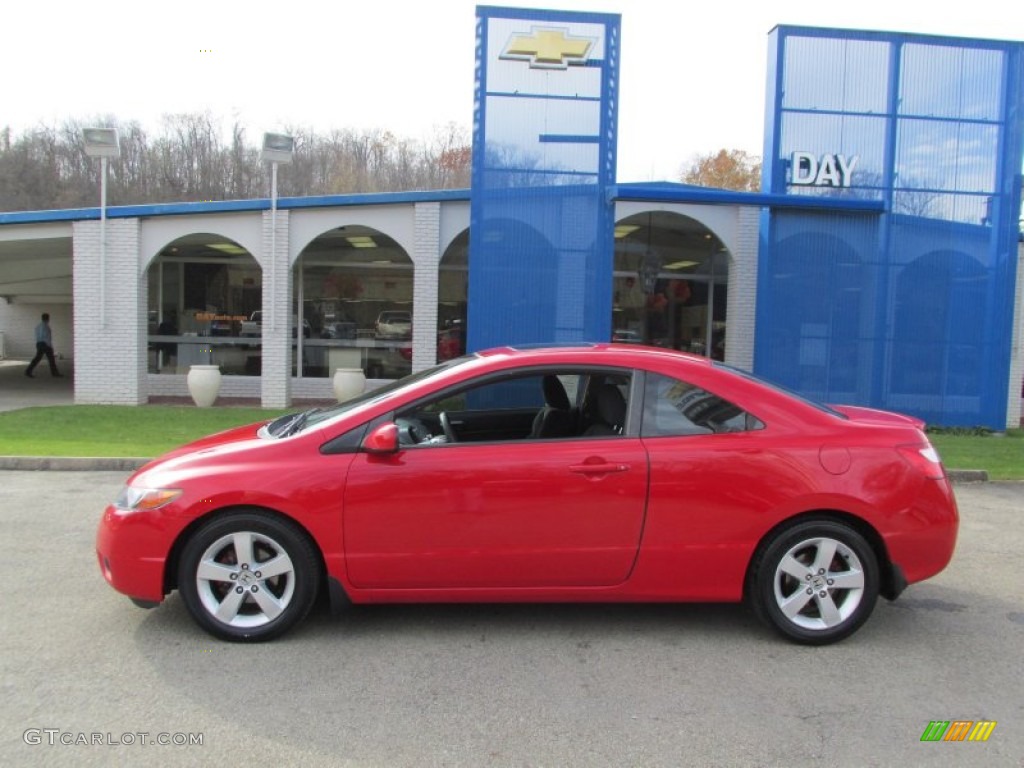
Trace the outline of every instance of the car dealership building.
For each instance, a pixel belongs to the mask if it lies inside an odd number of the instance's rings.
[[[154,205],[0,214],[0,341],[7,358],[34,354],[33,326],[49,311],[60,351],[74,357],[76,403],[142,404],[155,397],[186,394],[186,374],[192,364],[217,364],[223,375],[221,397],[258,398],[266,407],[286,407],[296,399],[329,397],[334,369],[359,367],[370,379],[393,378],[466,351],[507,344],[619,340],[681,349],[732,363],[819,400],[866,405],[915,414],[936,425],[1018,426],[1024,365],[1024,268],[1019,225],[1024,154],[1024,43],[783,26],[769,33],[762,193],[739,193],[671,183],[616,183],[615,169],[620,41],[618,16],[479,7],[471,190]]]

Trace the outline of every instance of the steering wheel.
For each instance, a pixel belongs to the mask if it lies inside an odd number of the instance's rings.
[[[446,411],[441,411],[438,415],[439,421],[447,441],[447,442],[452,443],[456,442],[457,438],[451,425],[450,420]]]

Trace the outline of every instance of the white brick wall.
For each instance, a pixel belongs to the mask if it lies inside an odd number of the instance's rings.
[[[335,397],[333,390],[333,381],[331,377],[319,377],[315,378],[305,378],[293,380],[291,392],[293,399],[333,400]]]
[[[262,381],[261,404],[267,408],[285,408],[291,406],[291,380],[289,359],[290,341],[289,325],[291,312],[292,268],[289,244],[290,220],[289,212],[278,209],[275,213],[271,211],[263,211],[262,253],[255,256],[263,268],[262,291],[263,312]],[[276,215],[276,232],[273,224]]]
[[[74,338],[76,363],[75,380],[75,403],[136,405],[147,401],[144,380],[146,357],[146,329],[145,284],[139,277],[139,219],[106,220],[106,249],[101,246],[101,221],[75,221],[73,255]],[[101,256],[105,250],[105,265]]]
[[[415,203],[414,249],[411,255],[414,267],[413,312],[413,350],[412,371],[418,371],[436,364],[437,354],[438,292],[439,279],[441,203]]]
[[[753,369],[754,353],[754,332],[756,311],[760,208],[744,206],[737,208],[737,233],[730,264],[727,310],[726,345],[725,357],[728,363],[747,370]]]
[[[187,385],[187,374],[146,374],[146,391],[149,396],[189,397]],[[261,398],[261,382],[259,378],[254,376],[222,376],[221,385],[218,396],[229,398]]]

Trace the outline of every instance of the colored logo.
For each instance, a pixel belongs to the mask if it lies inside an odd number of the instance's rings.
[[[529,61],[531,68],[548,69],[566,69],[570,64],[577,65],[586,64],[589,53],[595,42],[594,38],[571,36],[566,28],[546,28],[533,26],[529,35],[513,34],[499,58],[507,60]]]
[[[919,741],[987,741],[996,725],[997,721],[961,721],[930,721]]]

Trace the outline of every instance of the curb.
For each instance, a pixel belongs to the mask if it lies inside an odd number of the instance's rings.
[[[947,470],[947,475],[952,483],[966,483],[989,482],[989,477],[986,470]]]
[[[152,459],[146,458],[88,457],[43,457],[21,456],[0,456],[0,470],[43,471],[133,471],[139,468]]]
[[[146,458],[86,457],[41,457],[19,456],[0,456],[0,470],[37,471],[135,471],[152,459]],[[953,469],[947,471],[947,475],[952,483],[966,483],[989,482],[987,470],[973,470]]]

